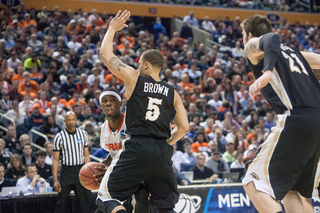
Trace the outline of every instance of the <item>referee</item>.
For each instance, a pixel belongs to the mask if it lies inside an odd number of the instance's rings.
[[[91,201],[91,191],[84,188],[81,184],[79,180],[79,172],[82,166],[86,163],[90,162],[89,152],[87,143],[88,139],[87,132],[77,128],[76,127],[77,118],[74,112],[69,111],[66,115],[65,118],[66,129],[65,129],[60,132],[55,136],[54,141],[52,169],[54,184],[54,188],[59,194],[57,204],[55,209],[55,213],[60,213],[69,212],[68,207],[68,199],[70,191],[73,190],[75,193],[80,204],[83,213],[89,212],[90,205]],[[57,176],[59,168],[59,162],[60,152],[61,154],[61,164],[62,164],[60,176],[60,183]]]

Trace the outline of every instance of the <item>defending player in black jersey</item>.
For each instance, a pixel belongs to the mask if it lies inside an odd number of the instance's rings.
[[[253,94],[261,92],[267,101],[277,114],[277,124],[271,131],[252,164],[249,168],[243,181],[245,190],[259,212],[267,212],[274,213],[282,211],[279,200],[283,201],[286,212],[314,212],[310,199],[312,194],[316,169],[320,154],[320,134],[319,130],[320,118],[320,86],[312,71],[320,66],[320,55],[309,53],[300,53],[297,49],[281,44],[279,36],[272,33],[272,27],[266,16],[256,15],[247,19],[241,24],[246,56],[250,63],[256,81],[248,90]]]
[[[164,59],[161,53],[156,50],[151,50],[144,52],[139,61],[139,70],[136,70],[122,63],[113,53],[112,43],[116,32],[126,27],[126,22],[130,16],[130,12],[124,11],[122,14],[120,10],[110,23],[108,31],[105,36],[101,46],[100,57],[112,73],[124,81],[128,101],[127,103],[126,132],[130,138],[124,142],[123,147],[114,158],[106,173],[108,177],[105,186],[105,194],[99,190],[100,195],[114,200],[104,202],[100,199],[97,199],[97,204],[100,210],[104,212],[125,212],[124,207],[120,205],[119,201],[123,201],[133,194],[137,189],[141,181],[145,183],[147,188],[151,195],[150,201],[157,209],[159,213],[168,212],[172,212],[179,196],[175,179],[173,172],[171,158],[173,153],[173,149],[171,145],[188,132],[188,122],[186,112],[179,95],[172,86],[159,80],[159,73],[163,66]],[[173,131],[170,131],[170,122],[174,120],[176,127]]]

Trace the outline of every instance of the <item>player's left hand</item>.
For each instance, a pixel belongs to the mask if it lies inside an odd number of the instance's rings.
[[[260,91],[261,85],[260,81],[255,81],[249,88],[249,92],[253,95],[255,95],[259,93]]]
[[[101,182],[102,178],[103,178],[105,173],[107,169],[107,166],[103,165],[105,164],[100,163],[99,166],[93,168],[95,168],[95,169],[99,170],[99,172],[95,174],[94,175],[95,179],[96,177],[95,181]]]
[[[125,10],[125,11],[121,13],[121,10],[119,10],[115,17],[112,19],[109,25],[109,28],[111,28],[115,30],[116,31],[122,30],[124,27],[128,27],[128,24],[127,26],[126,21],[129,19],[130,15],[130,11]]]

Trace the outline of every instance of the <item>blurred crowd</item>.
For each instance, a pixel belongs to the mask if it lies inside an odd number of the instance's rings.
[[[224,0],[130,0],[133,1],[147,2],[156,3],[160,3],[180,5],[184,5],[207,6],[225,8],[232,8],[253,9],[258,10],[277,11],[281,11],[304,12],[320,12],[320,1],[296,0],[230,0],[232,1]]]
[[[0,161],[6,170],[4,176],[11,179],[16,180],[24,175],[23,166],[36,162],[39,171],[52,163],[52,141],[55,135],[64,128],[64,114],[71,109],[76,114],[78,126],[88,132],[90,153],[103,159],[107,154],[100,146],[99,136],[97,132],[98,126],[105,120],[99,104],[99,97],[103,88],[112,87],[118,89],[122,96],[123,105],[120,110],[125,111],[126,100],[125,89],[122,81],[110,73],[99,58],[100,46],[112,16],[103,11],[100,15],[94,8],[90,14],[81,10],[62,12],[57,5],[49,12],[45,6],[40,12],[32,8],[27,11],[22,3],[17,10],[13,11],[7,8],[0,12],[1,33],[0,46],[1,65],[0,74],[0,99],[1,125],[8,129],[8,133],[3,132],[0,141]],[[247,92],[254,79],[244,55],[240,25],[241,21],[238,16],[233,22],[228,18],[205,16],[203,20],[196,19],[192,11],[183,18],[184,24],[180,31],[171,32],[163,25],[160,17],[156,18],[150,29],[136,26],[134,19],[129,20],[128,27],[116,33],[113,45],[114,53],[127,65],[137,68],[139,59],[145,50],[157,48],[164,55],[165,64],[161,72],[161,79],[174,86],[181,96],[187,110],[190,127],[188,134],[176,144],[173,162],[177,171],[189,170],[193,166],[201,167],[205,164],[215,174],[229,172],[231,168],[244,168],[252,161],[259,146],[263,143],[265,136],[275,124],[275,114],[260,94],[253,96]],[[279,34],[284,44],[305,51],[320,53],[320,30],[316,23],[288,23],[284,17],[279,24],[274,25],[274,32]],[[192,27],[201,28],[211,33],[216,44],[211,47],[205,47],[203,43],[193,42]],[[46,149],[45,153],[35,152],[30,145],[30,141]],[[30,134],[31,129],[48,136],[48,142],[37,134]],[[206,161],[197,157],[201,151]]]

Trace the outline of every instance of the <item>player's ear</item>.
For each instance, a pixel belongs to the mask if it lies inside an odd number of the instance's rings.
[[[253,38],[253,36],[251,32],[249,32],[248,36],[248,40],[251,40],[249,39]]]
[[[144,65],[144,69],[146,70],[150,67],[150,63],[149,62],[145,62]]]

